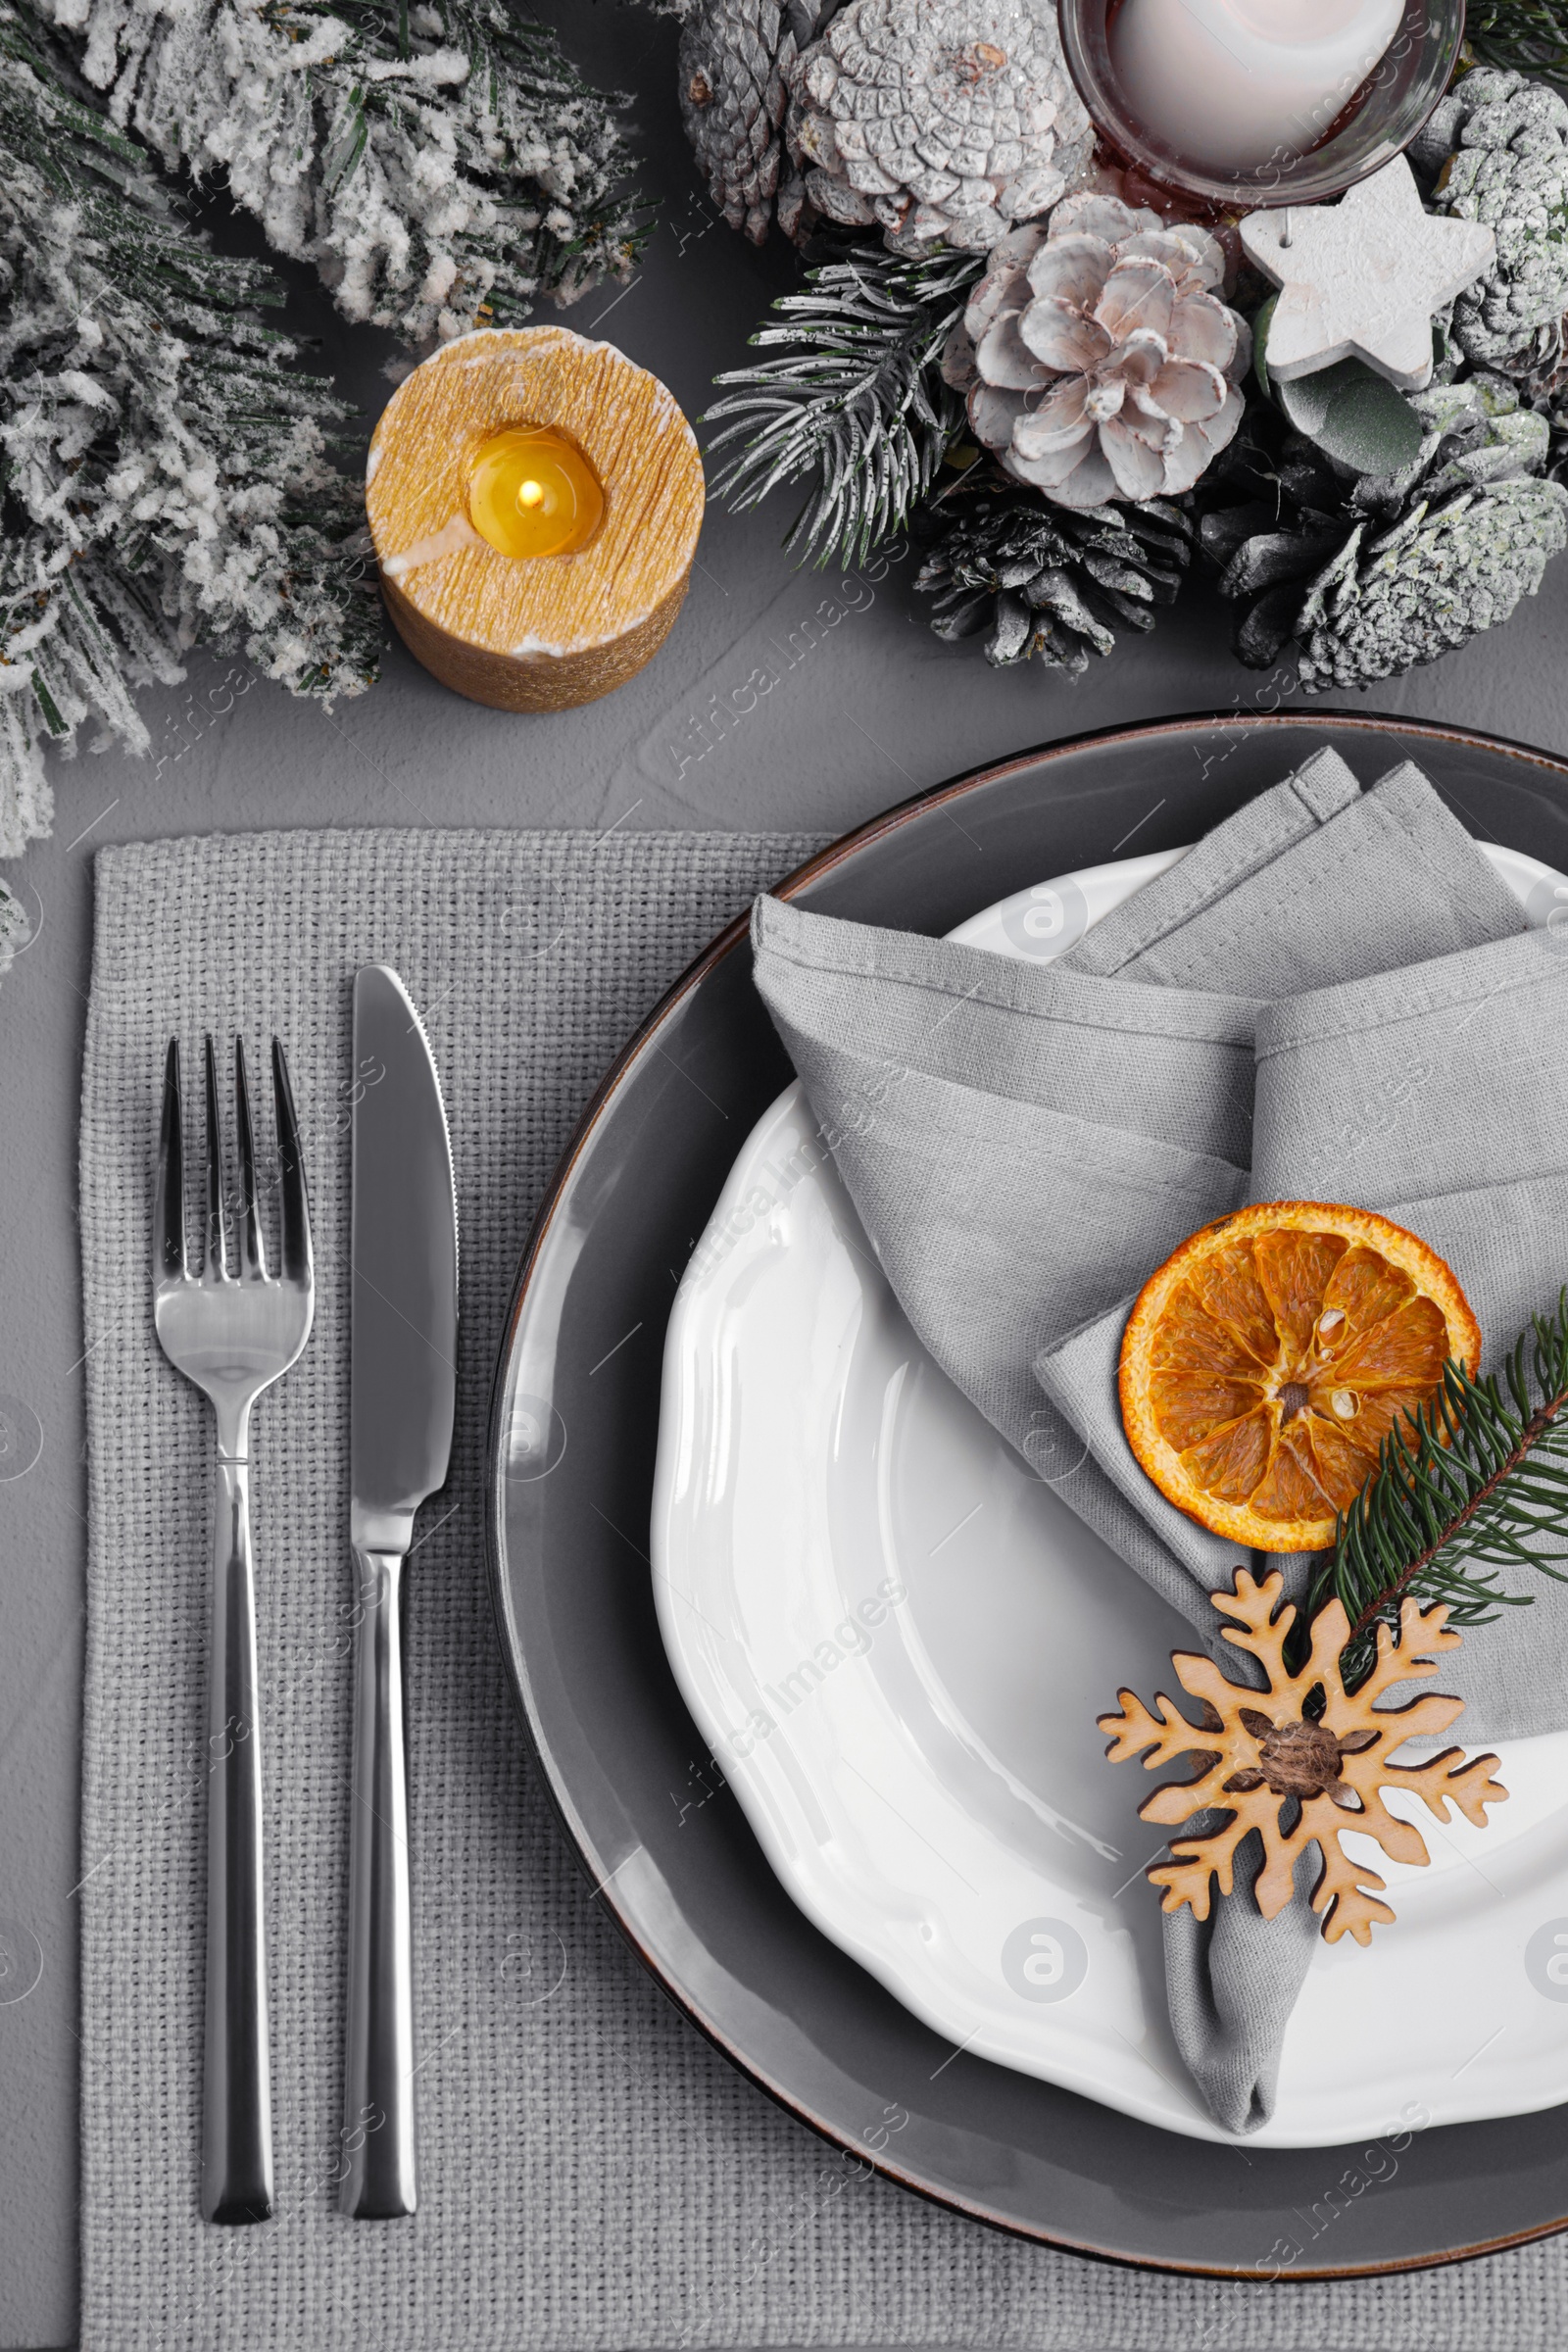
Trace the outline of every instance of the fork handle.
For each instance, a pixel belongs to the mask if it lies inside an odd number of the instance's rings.
[[[400,1622],[401,1554],[356,1547],[360,1601],[355,1632],[354,1707],[343,2172],[339,2194],[340,2211],[356,2218],[389,2219],[416,2211],[414,2013],[403,1674]]]
[[[220,1458],[218,1463],[208,1667],[208,1859],[204,2116],[201,2209],[209,2223],[237,2224],[265,2221],[273,2211],[270,2057],[264,1913],[261,1758],[254,1588],[246,1461]]]

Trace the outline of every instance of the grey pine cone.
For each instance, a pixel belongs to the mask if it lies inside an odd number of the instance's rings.
[[[1434,209],[1492,226],[1497,241],[1492,270],[1457,298],[1451,330],[1454,341],[1471,361],[1524,375],[1553,365],[1561,349],[1561,322],[1568,306],[1568,105],[1556,90],[1520,73],[1485,67],[1466,75],[1440,105],[1422,135],[1419,157],[1430,164],[1447,151],[1433,198]]]
[[[1094,133],[1061,53],[1054,0],[852,0],[792,66],[786,138],[796,175],[779,197],[779,218],[789,232],[803,238],[820,218],[848,227],[881,226],[891,250],[917,255],[939,241],[963,251],[986,251],[1017,221],[1036,218],[1056,202],[1087,167]]]
[[[1521,597],[1538,591],[1547,559],[1568,541],[1568,491],[1555,481],[1527,477],[1484,489],[1466,490],[1432,512],[1422,500],[1404,521],[1383,536],[1368,536],[1366,524],[1357,525],[1338,559],[1312,585],[1297,626],[1301,642],[1300,682],[1307,692],[1368,683],[1431,662],[1509,617]]]
[[[1418,458],[1398,474],[1346,482],[1308,442],[1289,435],[1276,459],[1254,441],[1240,449],[1232,478],[1250,473],[1261,500],[1210,510],[1200,524],[1202,550],[1224,567],[1219,591],[1242,604],[1235,650],[1250,666],[1268,667],[1294,640],[1306,691],[1368,684],[1429,662],[1509,616],[1521,596],[1537,592],[1547,559],[1568,544],[1568,490],[1540,474],[1549,456],[1547,420],[1520,405],[1515,388],[1500,377],[1482,375],[1411,397],[1428,429]]]
[[[787,104],[786,71],[836,11],[838,0],[691,0],[684,13],[678,59],[678,96],[684,127],[713,199],[731,227],[742,230],[755,244],[764,243],[772,220],[783,156],[781,130]]]
[[[931,626],[936,636],[950,642],[990,629],[985,658],[996,667],[1038,658],[1045,667],[1081,673],[1092,654],[1109,655],[1118,625],[1148,632],[1154,625],[1155,608],[1174,603],[1190,562],[1195,530],[1187,515],[1168,502],[1119,503],[1080,514],[1050,505],[1036,492],[1000,487],[955,497],[956,516],[926,550],[913,586],[938,599]]]

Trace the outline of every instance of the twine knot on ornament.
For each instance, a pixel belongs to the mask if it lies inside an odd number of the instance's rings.
[[[1259,1741],[1258,1765],[1234,1774],[1224,1785],[1225,1792],[1246,1792],[1266,1785],[1275,1794],[1307,1798],[1327,1794],[1352,1810],[1355,1804],[1354,1791],[1342,1776],[1343,1758],[1371,1746],[1380,1735],[1366,1728],[1338,1738],[1324,1723],[1301,1719],[1278,1723],[1254,1709],[1241,1708],[1238,1719]],[[1222,1722],[1217,1716],[1211,1728],[1222,1729]]]

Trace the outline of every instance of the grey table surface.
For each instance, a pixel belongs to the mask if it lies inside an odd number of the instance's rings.
[[[689,599],[667,648],[637,680],[601,703],[559,716],[508,717],[449,696],[394,641],[374,691],[326,714],[232,662],[193,657],[185,685],[146,695],[154,757],[87,756],[57,767],[55,834],[3,870],[32,914],[34,936],[0,990],[0,1389],[36,1418],[42,1446],[30,1469],[0,1487],[0,1922],[42,1967],[25,1997],[0,1993],[0,2346],[64,2346],[75,2329],[77,1810],[86,1494],[75,1186],[77,1104],[90,953],[92,857],[103,843],[218,830],[333,824],[847,829],[922,787],[1034,745],[1142,718],[1227,709],[1238,723],[1280,703],[1279,686],[1238,667],[1227,651],[1228,613],[1206,590],[1075,683],[1032,669],[992,673],[974,648],[940,645],[904,569],[877,578],[799,571],[778,544],[793,510],[787,493],[748,517],[710,513]],[[696,180],[674,109],[674,27],[614,0],[560,0],[541,12],[561,24],[586,73],[635,92],[643,179],[661,214],[634,282],[590,294],[563,321],[612,340],[662,377],[695,418],[773,294],[795,281],[795,260],[778,242],[760,255],[726,229]],[[1369,694],[1360,708],[1462,723],[1568,753],[1568,557],[1511,623],[1433,667]],[[388,395],[389,339],[342,326],[305,272],[296,272],[292,317],[371,421]],[[765,662],[779,683],[726,730],[711,715]],[[257,249],[217,204],[208,217],[229,249]]]

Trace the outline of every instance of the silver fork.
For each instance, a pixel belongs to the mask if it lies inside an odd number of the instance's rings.
[[[263,1897],[262,1795],[254,1587],[249,1515],[249,1423],[254,1399],[297,1361],[312,1330],[315,1291],[307,1189],[285,1055],[274,1037],[272,1054],[278,1158],[281,1273],[269,1274],[261,1217],[244,1042],[235,1040],[235,1091],[242,1203],[237,1274],[230,1267],[231,1218],[214,1044],[205,1046],[206,1140],[204,1260],[194,1273],[186,1247],[181,1072],[177,1040],[169,1045],[154,1212],[154,1308],[157,1333],[167,1357],[214,1405],[218,1449],[207,1690],[208,1849],[204,2111],[201,2210],[207,2221],[233,2225],[270,2219],[273,2205],[269,2031]]]

